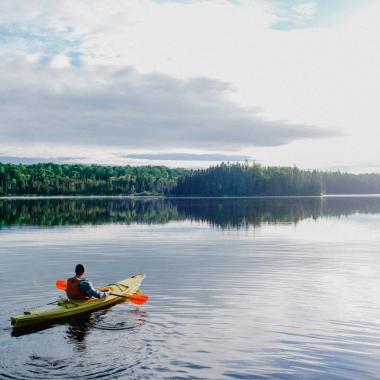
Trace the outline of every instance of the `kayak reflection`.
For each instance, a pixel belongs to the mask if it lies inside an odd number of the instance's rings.
[[[68,342],[74,343],[77,351],[86,351],[86,338],[90,332],[96,329],[107,330],[132,330],[140,327],[146,322],[147,313],[138,309],[128,310],[120,304],[120,309],[114,308],[108,308],[71,317],[63,320],[36,326],[32,326],[19,329],[13,329],[11,335],[14,337],[36,333],[59,326],[67,325],[66,338]]]

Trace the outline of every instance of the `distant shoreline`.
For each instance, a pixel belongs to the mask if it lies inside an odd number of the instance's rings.
[[[51,199],[63,200],[68,199],[140,199],[138,200],[147,199],[264,199],[309,198],[328,198],[371,197],[375,198],[380,196],[380,194],[325,194],[321,195],[278,195],[256,196],[184,196],[175,196],[153,195],[60,195],[48,196],[34,195],[12,196],[0,196],[0,200],[18,200]]]
[[[134,199],[161,198],[194,199],[199,198],[222,199],[277,198],[339,196],[377,196],[380,192],[380,174],[357,175],[338,172],[323,172],[299,169],[295,167],[265,167],[258,164],[253,165],[224,163],[207,169],[199,170],[172,169],[162,166],[131,167],[133,166],[114,167],[95,165],[67,165],[47,164],[25,165],[5,165],[0,163],[0,198],[7,199],[75,199],[127,198]]]

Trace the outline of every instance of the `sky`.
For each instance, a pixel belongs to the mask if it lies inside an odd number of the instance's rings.
[[[173,167],[205,167],[223,161],[248,161],[267,165],[296,166],[307,169],[338,170],[354,172],[380,172],[380,151],[378,147],[380,120],[380,2],[372,0],[43,0],[0,0],[0,161],[29,163],[40,161],[93,163],[122,165],[161,164]]]

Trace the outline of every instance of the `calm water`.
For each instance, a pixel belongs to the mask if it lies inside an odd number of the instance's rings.
[[[380,198],[268,199],[158,200],[101,199],[45,200],[0,200],[0,271],[2,303],[0,310],[0,379],[106,378],[151,379],[218,379],[225,378],[248,379],[376,379],[380,374]],[[10,327],[9,316],[21,313],[29,307],[53,301],[62,294],[54,288],[55,279],[69,277],[78,261],[87,264],[87,276],[98,286],[119,280],[140,271],[147,273],[142,290],[150,296],[149,303],[137,309],[128,302],[41,329],[17,334]]]

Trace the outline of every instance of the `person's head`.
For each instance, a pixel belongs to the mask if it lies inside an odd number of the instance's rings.
[[[85,270],[85,268],[83,264],[77,264],[75,268],[75,272],[77,276],[80,276],[84,274]]]

